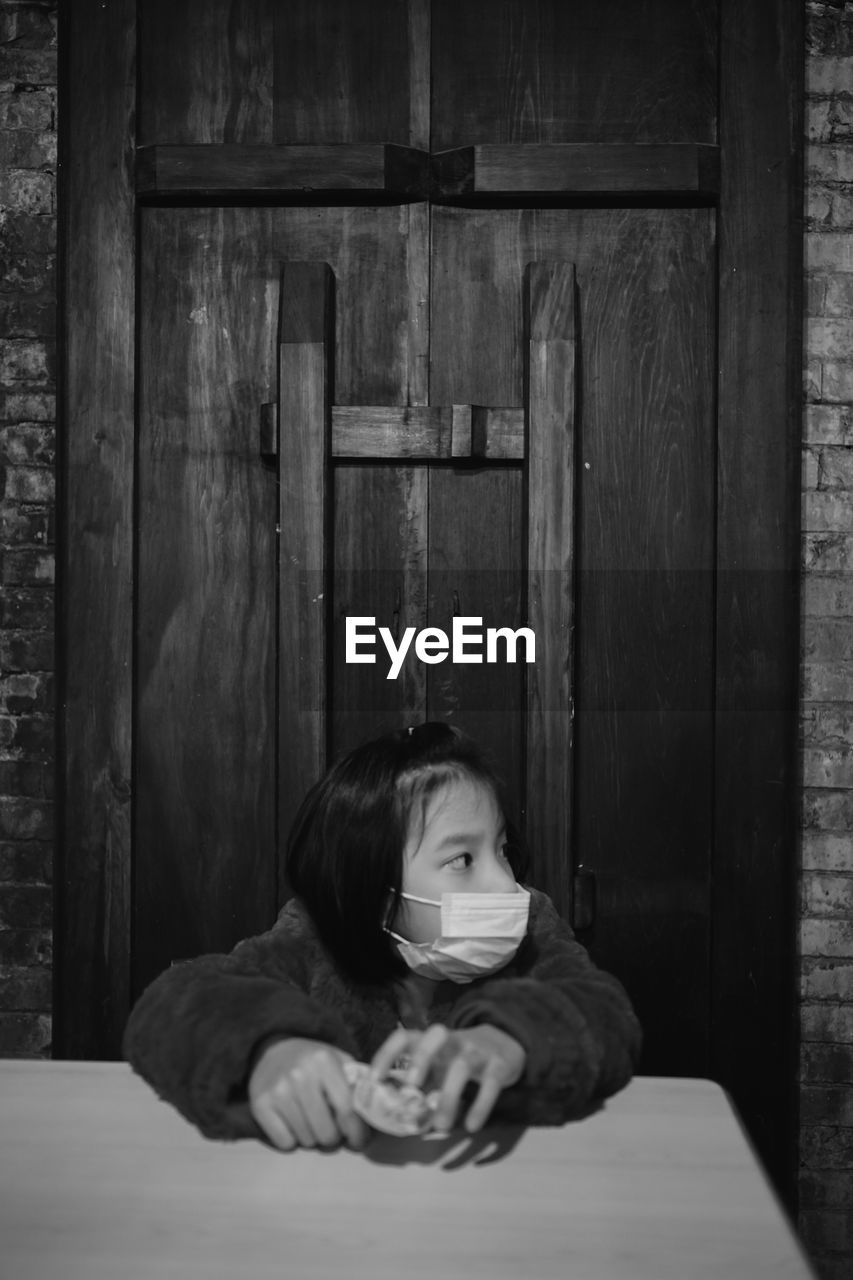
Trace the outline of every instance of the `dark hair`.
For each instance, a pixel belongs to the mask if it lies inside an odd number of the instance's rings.
[[[517,832],[507,816],[501,781],[473,740],[451,725],[431,721],[412,728],[396,731],[360,746],[336,762],[306,796],[296,816],[287,841],[284,868],[291,888],[307,908],[322,940],[339,967],[353,980],[376,983],[407,972],[383,926],[401,902],[403,853],[415,807],[419,803],[423,822],[429,797],[450,781],[473,780],[491,789],[507,823],[508,858],[517,878],[527,869]]]

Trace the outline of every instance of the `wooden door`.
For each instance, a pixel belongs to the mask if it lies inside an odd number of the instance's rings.
[[[524,406],[524,273],[531,262],[571,263],[576,284],[575,474],[564,477],[572,506],[573,709],[554,709],[550,722],[571,745],[550,797],[567,833],[534,849],[534,877],[577,924],[594,957],[626,982],[646,1030],[644,1071],[716,1076],[732,1090],[780,1181],[790,1165],[785,967],[793,956],[786,871],[791,842],[776,788],[790,774],[796,658],[785,623],[796,616],[788,571],[795,565],[795,442],[783,374],[796,340],[777,323],[791,295],[787,185],[796,157],[776,122],[791,117],[790,66],[798,38],[786,1],[617,4],[511,0],[296,0],[197,0],[98,7],[78,0],[68,67],[82,84],[110,50],[109,71],[72,115],[68,247],[66,806],[61,1043],[69,1054],[115,1054],[129,1001],[166,964],[268,927],[280,903],[279,852],[294,794],[288,763],[301,748],[276,705],[290,651],[277,472],[262,455],[263,407],[276,399],[281,264],[329,263],[334,283],[334,404],[411,412],[398,421],[415,433],[418,412],[487,405],[514,422]],[[391,627],[450,626],[454,616],[482,616],[485,626],[521,626],[528,606],[524,455],[423,458],[404,447],[396,457],[328,459],[329,563],[317,580],[327,622],[325,747],[331,756],[382,728],[429,716],[454,720],[491,747],[519,814],[534,828],[524,713],[526,674],[522,667],[405,664],[399,679],[343,661],[344,619],[366,614]],[[99,665],[89,642],[97,604],[110,659]],[[572,889],[595,885],[595,909],[581,918]],[[741,30],[777,31],[779,58]],[[98,257],[105,226],[115,231],[109,263]],[[133,122],[133,53],[138,52],[138,125]],[[743,96],[751,82],[763,84],[761,102]]]

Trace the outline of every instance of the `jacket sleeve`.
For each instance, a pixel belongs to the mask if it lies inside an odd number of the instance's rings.
[[[514,966],[516,976],[491,979],[471,989],[456,1002],[447,1024],[456,1028],[488,1023],[505,1031],[525,1047],[527,1058],[524,1078],[503,1092],[495,1109],[495,1117],[535,1124],[555,1124],[585,1114],[600,1100],[621,1089],[630,1080],[640,1055],[641,1029],[625,991],[616,978],[596,967],[546,895],[533,889],[530,929]]]
[[[271,931],[240,943],[231,954],[211,954],[178,964],[161,974],[143,993],[133,1009],[124,1034],[123,1051],[133,1068],[209,1138],[234,1138],[261,1134],[249,1111],[246,1092],[250,1062],[255,1049],[267,1038],[302,1036],[334,1044],[350,1053],[356,1051],[343,1019],[307,995],[308,941],[285,914]]]

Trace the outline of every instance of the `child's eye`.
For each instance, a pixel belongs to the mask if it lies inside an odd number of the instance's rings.
[[[457,855],[452,859],[448,861],[445,865],[449,868],[456,870],[468,869],[473,864],[473,859],[471,853],[464,852]]]
[[[508,862],[509,860],[511,845],[506,841],[500,848],[499,855],[503,860]]]

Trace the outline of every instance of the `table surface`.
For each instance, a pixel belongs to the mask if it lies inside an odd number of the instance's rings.
[[[724,1092],[709,1080],[640,1078],[585,1119],[555,1128],[490,1127],[479,1138],[399,1139],[376,1136],[366,1151],[280,1153],[256,1141],[208,1142],[124,1064],[0,1060],[0,1277],[4,1280],[166,1280],[277,1277],[394,1280],[496,1280],[702,1280],[813,1277],[813,1273],[752,1152]]]

